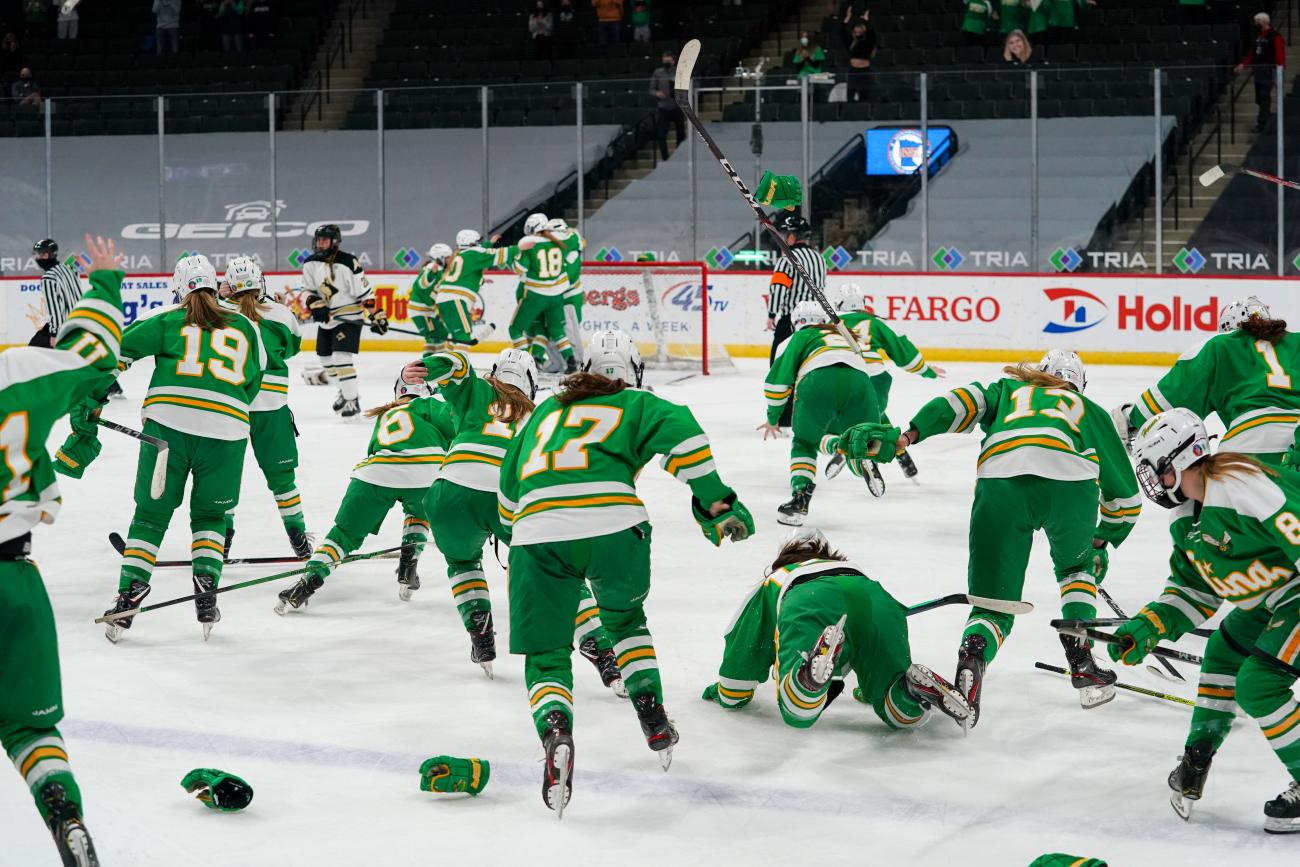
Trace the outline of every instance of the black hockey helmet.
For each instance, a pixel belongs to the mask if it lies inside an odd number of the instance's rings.
[[[52,258],[57,257],[59,250],[57,242],[49,237],[36,242],[33,246],[33,251],[37,258]]]
[[[783,234],[793,234],[800,238],[805,238],[811,233],[811,225],[798,212],[783,212],[774,219],[774,226]]]
[[[313,238],[313,252],[322,252],[331,251],[336,249],[340,246],[342,236],[340,227],[336,224],[323,224],[315,230]],[[327,239],[330,245],[323,251],[319,246],[320,239]]]

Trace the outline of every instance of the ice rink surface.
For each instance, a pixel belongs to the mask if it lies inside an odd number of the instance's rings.
[[[141,616],[117,647],[90,621],[110,606],[119,564],[105,537],[128,529],[136,442],[105,431],[103,455],[82,481],[63,480],[65,505],[56,525],[37,529],[34,545],[58,618],[66,713],[62,727],[85,799],[87,820],[105,867],[171,865],[657,864],[1027,865],[1037,855],[1058,851],[1107,859],[1115,867],[1200,864],[1296,865],[1300,841],[1262,832],[1262,804],[1287,786],[1287,776],[1250,720],[1241,718],[1215,762],[1205,796],[1187,825],[1170,810],[1165,779],[1181,752],[1190,709],[1121,691],[1112,703],[1083,712],[1066,678],[1034,669],[1034,660],[1065,665],[1059,642],[1048,624],[1059,608],[1044,541],[1036,545],[1024,594],[1038,609],[1022,619],[987,676],[981,723],[968,737],[942,715],[915,732],[890,732],[869,709],[843,696],[810,731],[783,725],[769,680],[748,709],[732,713],[699,698],[716,673],[725,625],[788,531],[775,521],[775,506],[787,498],[788,439],[763,442],[753,428],[763,420],[762,361],[739,361],[735,374],[673,382],[651,373],[659,395],[691,406],[711,438],[720,471],[755,514],[759,534],[747,542],[713,549],[689,517],[687,489],[651,464],[638,482],[656,530],[649,614],[665,682],[666,704],[682,735],[668,774],[645,746],[631,707],[601,688],[594,670],[575,654],[576,764],[574,797],[561,823],[540,802],[541,751],[529,714],[520,658],[508,656],[505,576],[488,551],[485,563],[496,606],[499,656],[493,682],[468,660],[468,641],[449,597],[441,555],[431,545],[420,562],[423,587],[408,604],[399,601],[391,559],[343,567],[304,609],[279,618],[272,610],[278,583],[219,596],[223,619],[205,644],[189,603]],[[949,436],[916,447],[919,485],[887,466],[888,493],[877,500],[849,473],[817,486],[809,522],[907,604],[965,589],[966,538],[978,437]],[[311,531],[323,536],[370,435],[370,424],[343,425],[329,411],[334,389],[305,387],[295,359],[291,400],[301,432],[299,481]],[[1128,543],[1113,554],[1107,589],[1133,611],[1159,592],[1170,550],[1164,513],[1150,503]],[[16,773],[0,786],[0,865],[55,865],[56,853]],[[233,556],[288,552],[274,505],[249,454]],[[492,778],[479,798],[419,792],[418,764],[436,753],[489,758]],[[966,609],[951,606],[910,620],[913,657],[951,678]],[[179,787],[180,778],[193,767],[218,767],[246,778],[257,795],[240,815],[207,811]],[[1162,372],[1155,368],[1095,366],[1087,394],[1106,407],[1135,396]],[[403,354],[365,353],[360,359],[363,407],[386,402]],[[896,372],[890,413],[903,423],[942,383]],[[152,366],[145,362],[122,377],[128,399],[111,403],[105,417],[134,424]],[[187,569],[159,569],[149,603],[191,593]],[[1181,690],[1141,670],[1121,669],[1122,681],[1192,696],[1196,673],[1186,665]],[[188,517],[178,511],[160,556],[188,557]],[[993,379],[1000,364],[952,364],[947,383]],[[397,544],[401,517],[395,511],[367,550]],[[227,584],[290,567],[229,567]]]

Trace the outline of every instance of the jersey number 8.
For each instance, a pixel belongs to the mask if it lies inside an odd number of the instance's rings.
[[[537,256],[539,276],[544,279],[552,279],[560,276],[563,269],[563,251],[556,247],[539,250]]]

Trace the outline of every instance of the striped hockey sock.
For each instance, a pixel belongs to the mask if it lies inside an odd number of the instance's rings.
[[[1058,589],[1061,597],[1061,605],[1062,617],[1066,619],[1093,619],[1096,615],[1097,588],[1092,575],[1086,572],[1074,572],[1057,576]]]
[[[119,592],[125,592],[133,580],[149,583],[158,555],[159,547],[165,533],[165,526],[159,526],[151,521],[137,520],[131,522],[122,556],[119,581]]]
[[[470,629],[473,625],[471,617],[474,613],[482,611],[492,611],[488,584],[481,568],[481,561],[469,564],[451,563],[448,568],[448,578],[453,599],[465,628]]]
[[[58,729],[53,727],[46,729],[16,728],[12,729],[0,729],[8,755],[27,785],[43,819],[48,820],[48,810],[40,796],[41,789],[53,781],[63,785],[68,801],[80,807],[81,795],[71,769],[65,745]]]
[[[525,679],[532,715],[539,737],[544,737],[547,730],[546,717],[557,709],[568,718],[571,728],[573,723],[572,670],[571,650],[567,647],[538,654],[528,654],[525,659]]]

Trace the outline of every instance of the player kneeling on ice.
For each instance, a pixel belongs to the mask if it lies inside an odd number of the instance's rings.
[[[449,405],[431,396],[422,384],[409,385],[399,378],[394,387],[394,401],[366,411],[365,416],[376,419],[366,458],[353,469],[349,484],[329,532],[307,561],[308,574],[290,588],[280,592],[274,611],[283,615],[289,607],[297,609],[306,604],[341,560],[357,549],[367,537],[378,532],[391,507],[400,502],[406,515],[403,526],[401,562],[397,577],[405,600],[411,574],[430,533],[424,505],[425,496],[436,478],[454,432]]]
[[[1087,376],[1082,362],[1073,351],[1050,350],[1038,364],[1007,366],[1002,380],[957,388],[923,405],[905,433],[886,425],[861,425],[849,430],[828,448],[843,450],[851,461],[866,459],[885,463],[909,447],[937,434],[983,432],[969,532],[968,590],[972,594],[1006,600],[1020,600],[1035,530],[1046,532],[1065,619],[1095,618],[1097,589],[1108,564],[1107,544],[1119,545],[1131,531],[1141,507],[1136,478],[1123,445],[1108,413],[1083,395]],[[974,710],[970,725],[978,720],[984,672],[1011,630],[1015,616],[975,607],[969,616],[959,651],[956,681]],[[1091,708],[1113,699],[1115,674],[1095,664],[1088,640],[1060,635],[1082,707]]]
[[[1293,779],[1288,789],[1264,805],[1266,832],[1300,833],[1300,705],[1292,689],[1300,673],[1300,529],[1300,475],[1291,469],[1275,470],[1246,455],[1224,452],[1211,455],[1208,436],[1200,417],[1182,408],[1162,412],[1144,424],[1135,435],[1134,454],[1143,491],[1149,499],[1173,512],[1171,574],[1161,595],[1115,632],[1122,643],[1108,646],[1111,658],[1129,665],[1139,664],[1159,641],[1174,641],[1210,619],[1225,600],[1234,606],[1207,643],[1193,715],[1183,757],[1168,778],[1173,806],[1184,819],[1189,818],[1193,801],[1200,799],[1213,756],[1227,736],[1238,706],[1252,717]]]
[[[739,610],[726,635],[726,644],[717,682],[707,688],[702,697],[734,710],[750,703],[757,687],[774,667],[779,707],[786,724],[798,728],[811,727],[844,687],[843,679],[851,672],[856,676],[863,699],[890,728],[911,728],[927,722],[931,705],[963,725],[973,710],[959,690],[927,668],[911,661],[905,606],[836,551],[818,530],[797,531],[784,543],[766,575]]]
[[[854,424],[878,422],[880,415],[874,388],[863,357],[830,325],[823,309],[814,300],[797,303],[791,315],[794,334],[780,345],[764,386],[767,403],[767,422],[756,428],[767,438],[780,436],[778,421],[787,402],[794,400],[790,469],[791,499],[778,507],[778,522],[798,526],[806,519],[815,484],[817,453],[824,443]],[[884,483],[874,465],[867,463],[863,469],[871,492],[878,497],[884,492]]]
[[[175,509],[182,504],[187,480],[192,479],[190,494],[191,551],[196,614],[206,639],[220,615],[213,592],[220,581],[225,553],[226,513],[238,505],[244,458],[250,429],[250,407],[258,396],[267,359],[258,326],[232,307],[219,303],[216,272],[205,255],[185,256],[177,262],[171,285],[180,303],[155,309],[126,328],[122,341],[123,359],[155,358],[154,370],[143,406],[144,433],[168,443],[165,488],[157,500],[150,492],[156,454],[152,446],[142,443],[135,484],[135,509],[122,557],[118,596],[106,615],[137,608],[148,593],[158,551]],[[134,618],[124,618],[106,625],[106,636],[115,643]]]
[[[590,582],[648,746],[668,765],[678,733],[664,710],[659,671],[643,605],[649,592],[651,529],[646,510],[634,487],[637,473],[656,454],[663,455],[662,468],[691,488],[691,513],[714,546],[726,538],[741,541],[753,533],[753,518],[718,475],[707,437],[689,409],[639,389],[643,364],[630,336],[618,330],[594,334],[586,352],[585,371],[564,379],[555,395],[540,404],[509,445],[501,468],[499,504],[505,529],[513,536],[510,552],[510,652],[525,655],[525,674],[535,726],[547,752],[542,795],[547,806],[561,813],[570,793],[573,757],[572,616],[585,580]]]

